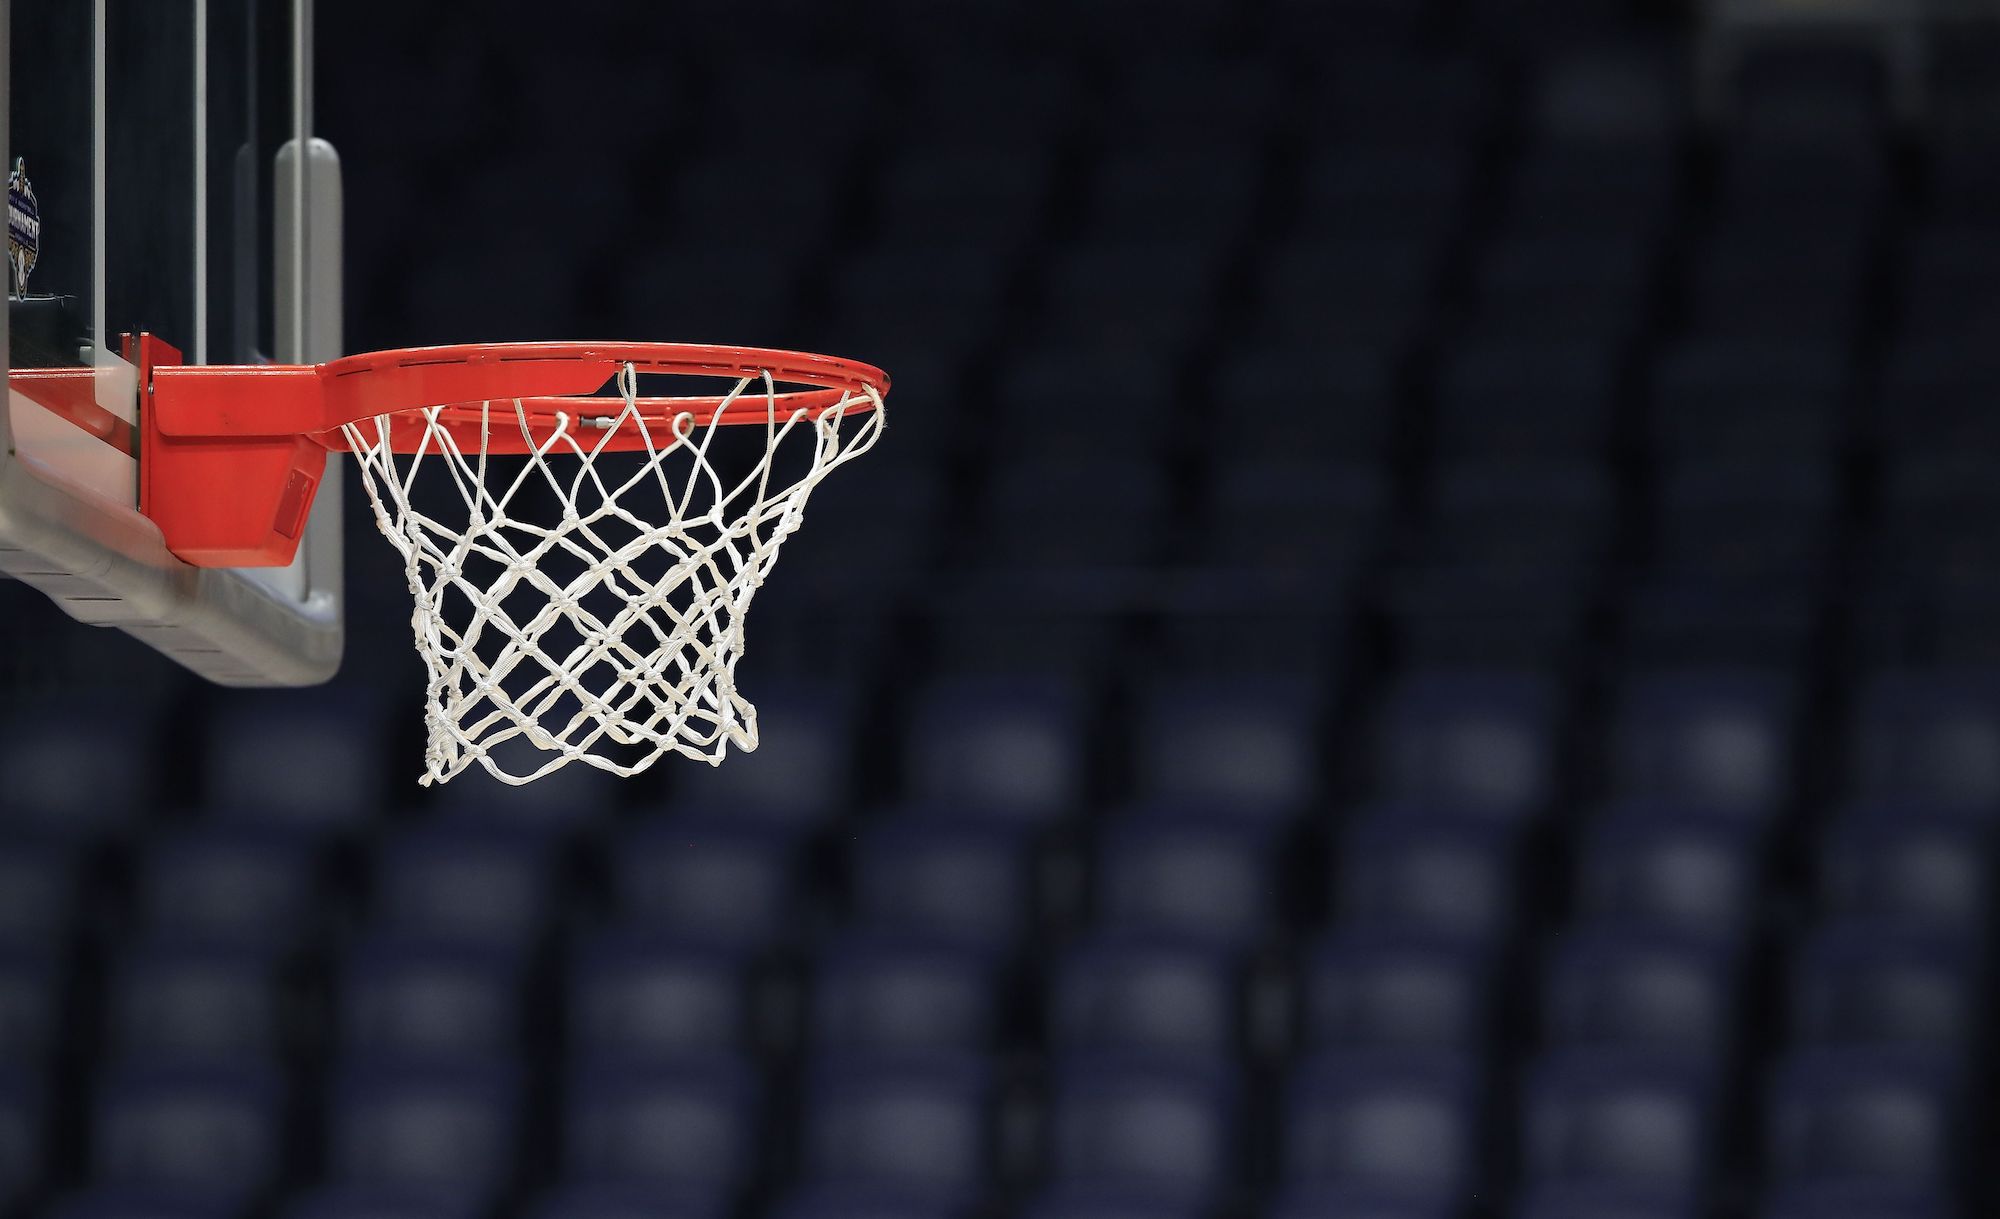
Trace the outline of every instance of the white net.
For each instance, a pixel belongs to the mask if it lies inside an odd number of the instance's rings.
[[[769,373],[739,380],[701,420],[690,410],[672,418],[673,444],[655,439],[640,417],[636,372],[627,364],[616,379],[621,398],[577,398],[577,414],[533,421],[518,401],[485,403],[476,449],[427,408],[421,444],[409,454],[391,452],[392,417],[365,419],[344,427],[380,529],[401,554],[415,604],[412,623],[428,676],[425,784],[446,782],[476,762],[505,783],[528,783],[574,761],[631,776],[670,752],[718,763],[730,747],[757,748],[756,711],[734,685],[747,611],[784,542],[800,526],[809,494],[825,476],[872,446],[885,426],[881,395],[872,387],[849,393],[816,415],[786,407]],[[764,427],[721,422],[760,397],[767,405]],[[488,452],[500,429],[518,429],[526,456]],[[644,444],[621,452],[612,441],[636,435]]]

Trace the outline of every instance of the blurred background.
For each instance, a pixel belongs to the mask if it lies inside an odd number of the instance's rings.
[[[351,0],[319,5],[318,125],[346,162],[350,349],[509,338],[620,337],[802,346],[878,362],[896,379],[885,441],[823,488],[751,616],[740,687],[761,706],[764,747],[716,769],[674,760],[629,783],[571,770],[520,790],[472,777],[420,790],[422,688],[401,568],[350,488],[348,664],[333,686],[287,694],[210,689],[120,633],[81,629],[29,588],[1,585],[0,1042],[0,1213],[11,1219],[1952,1219],[1993,1214],[1992,835],[2000,800],[2000,25],[1982,4],[1375,0],[441,4]]]

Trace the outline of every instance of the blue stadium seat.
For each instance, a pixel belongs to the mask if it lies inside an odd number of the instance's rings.
[[[1134,344],[1182,342],[1207,327],[1215,311],[1232,235],[1204,225],[1239,223],[1241,217],[1175,214],[1157,201],[1130,198],[1116,201],[1099,199],[1100,216],[1111,224],[1113,208],[1150,212],[1135,217],[1138,229],[1117,228],[1117,236],[1108,240],[1087,240],[1058,251],[1045,269],[1044,321],[1055,334]],[[1237,197],[1219,199],[1221,209],[1243,206]]]
[[[1311,680],[1294,677],[1193,678],[1157,684],[1145,693],[1138,712],[1136,786],[1140,795],[1178,803],[1208,804],[1276,817],[1292,814],[1317,794],[1324,765],[1321,729],[1322,695]]]
[[[1583,361],[1554,364],[1556,401],[1543,407],[1521,394],[1520,365],[1493,367],[1501,375],[1487,382],[1483,370],[1472,384],[1483,392],[1453,398],[1446,445],[1456,452],[1479,451],[1478,437],[1489,436],[1510,451],[1597,453],[1607,449],[1616,405],[1615,356],[1641,325],[1658,261],[1658,241],[1642,215],[1633,214],[1630,230],[1611,232],[1537,228],[1507,232],[1482,255],[1474,288],[1474,333],[1480,336],[1476,350],[1511,349],[1527,353],[1575,351]],[[1550,197],[1541,207],[1562,206],[1567,183],[1552,182],[1517,185],[1516,197],[1541,191]],[[1538,439],[1531,430],[1537,420],[1549,426],[1550,435]],[[1479,410],[1496,407],[1495,418],[1479,419]],[[1552,359],[1546,355],[1526,361],[1530,365]],[[1547,222],[1539,211],[1528,223]]]
[[[1734,819],[1719,819],[1695,808],[1668,801],[1633,800],[1607,808],[1585,833],[1578,857],[1577,909],[1585,916],[1723,938],[1737,937],[1749,931],[1759,916],[1761,849],[1756,832]]]
[[[1860,1189],[1881,1186],[1949,1190],[1964,1151],[1962,1067],[1950,1058],[1926,1052],[1892,1049],[1798,1049],[1782,1058],[1774,1070],[1767,1099],[1765,1157],[1773,1180],[1780,1183],[1820,1183]]]
[[[1683,1055],[1594,1049],[1557,1051],[1544,1057],[1532,1067],[1523,1099],[1522,1144],[1527,1180],[1553,1186],[1574,1183],[1584,1188],[1628,1189],[1638,1194],[1663,1198],[1694,1197],[1707,1186],[1719,1153],[1719,1123],[1710,1082],[1712,1063]]]
[[[1480,1049],[1492,1035],[1494,981],[1491,954],[1460,940],[1375,926],[1335,929],[1300,966],[1300,1037],[1307,1046],[1332,1049]]]
[[[612,852],[613,890],[620,907],[638,923],[719,944],[754,946],[770,943],[789,929],[795,895],[793,891],[794,843],[790,835],[766,826],[723,819],[676,817],[650,824],[626,837]]]
[[[552,913],[553,893],[545,840],[539,833],[468,814],[408,829],[387,842],[376,857],[373,909],[379,924],[416,935],[468,944],[521,948],[543,931]]]
[[[58,846],[31,838],[8,833],[0,835],[0,945],[41,953],[62,946],[69,935],[79,886],[78,864],[72,853]]]
[[[10,828],[77,842],[128,827],[148,809],[157,745],[151,714],[142,697],[103,700],[80,694],[74,697],[35,698],[31,706],[17,705],[0,718],[0,769],[10,776],[4,817]]]
[[[50,1219],[237,1219],[243,1212],[241,1202],[207,1197],[171,1187],[121,1186],[100,1186],[61,1198],[40,1213]]]
[[[1878,426],[1891,449],[1907,453],[1991,452],[1990,442],[1997,440],[1995,424],[1981,408],[2000,382],[2000,369],[1985,350],[1966,343],[1962,330],[1970,319],[1950,304],[1933,305],[1942,317],[1929,323],[1912,318],[1914,334],[1892,348],[1885,359]],[[2000,274],[1985,272],[1978,281],[1981,294],[1991,297],[1985,316],[2000,314]],[[1909,304],[1913,313],[1925,310],[1925,297],[1942,294],[1921,292]]]
[[[1213,1062],[1098,1054],[1074,1059],[1062,1064],[1054,1078],[1050,1112],[1051,1174],[1055,1180],[1156,1190],[1186,1203],[1206,1196],[1234,1181],[1239,1152],[1238,1082],[1232,1073]]]
[[[13,1205],[40,1179],[44,1159],[45,1115],[40,1092],[25,1075],[12,1065],[16,1060],[10,1058],[0,1069],[0,1205]]]
[[[1349,461],[1367,466],[1381,460],[1390,445],[1395,414],[1396,370],[1392,360],[1376,350],[1364,348],[1325,350],[1325,334],[1341,332],[1323,316],[1328,309],[1360,316],[1373,307],[1388,309],[1387,303],[1354,286],[1354,279],[1428,276],[1428,270],[1374,250],[1293,248],[1267,264],[1278,279],[1266,287],[1277,333],[1225,354],[1212,379],[1213,411],[1231,422],[1212,438],[1224,453],[1250,457]],[[1345,293],[1357,298],[1344,308],[1321,295]],[[1421,298],[1421,288],[1403,288],[1403,294]],[[1296,404],[1290,409],[1271,409],[1273,402]]]
[[[272,1060],[284,1046],[284,996],[276,964],[262,948],[155,940],[135,943],[112,970],[105,1003],[108,1039],[114,1053],[196,1060]]]
[[[1177,935],[1219,944],[1246,945],[1263,936],[1277,910],[1277,872],[1270,854],[1269,836],[1255,820],[1169,811],[1132,810],[1107,829],[1099,840],[1097,903],[1102,927]]]
[[[571,1179],[719,1192],[735,1189],[750,1181],[760,1161],[760,1098],[756,1080],[747,1068],[733,1058],[710,1056],[649,1064],[608,1058],[584,1062],[571,1074],[563,1132],[565,1166]]]
[[[1609,344],[1583,341],[1580,325],[1559,341],[1490,339],[1459,346],[1442,372],[1438,393],[1438,443],[1445,454],[1491,458],[1500,454],[1589,457],[1607,450],[1617,403],[1616,354]],[[1596,323],[1613,311],[1600,306]],[[1536,252],[1545,258],[1554,252],[1542,248]],[[1545,263],[1542,274],[1553,273]]]
[[[1710,1213],[1701,1199],[1690,1197],[1660,1197],[1646,1190],[1622,1185],[1560,1183],[1529,1190],[1510,1214],[1510,1219],[1701,1219]]]
[[[884,1185],[844,1183],[809,1185],[785,1197],[766,1212],[773,1219],[959,1219],[968,1213],[969,1206],[960,1199],[938,1196],[933,1191]]]
[[[423,1189],[380,1185],[338,1184],[314,1189],[291,1200],[278,1212],[286,1219],[478,1219],[485,1211],[479,1200],[469,1197]]]
[[[295,691],[250,691],[223,702],[205,726],[203,755],[205,801],[233,819],[308,830],[344,828],[378,813],[384,805],[387,751],[381,710],[366,699],[335,697],[316,689],[307,696]]]
[[[335,1071],[326,1123],[329,1168],[334,1179],[352,1184],[445,1195],[457,1199],[489,1198],[516,1170],[519,1090],[512,1067],[501,1064],[416,1064],[394,1059],[350,1062]]]
[[[808,1036],[818,1048],[835,1051],[950,1050],[980,1051],[995,1037],[998,984],[996,965],[989,953],[925,935],[920,927],[903,932],[853,932],[819,949],[812,970]]]
[[[1982,935],[1993,908],[1995,883],[1990,829],[1976,810],[1964,816],[1923,806],[1891,802],[1865,804],[1851,809],[1834,825],[1821,847],[1817,872],[1820,904],[1830,915],[1890,918],[1963,934]]]
[[[2000,686],[1977,676],[1909,671],[1880,674],[1861,693],[1854,729],[1854,779],[1864,794],[1925,800],[1939,804],[1991,807],[2000,802]]]
[[[1633,660],[1645,665],[1794,665],[1804,657],[1820,620],[1821,610],[1815,589],[1767,572],[1730,574],[1707,569],[1662,571],[1636,582],[1625,599],[1622,647]]]
[[[960,821],[957,806],[922,806],[864,829],[857,839],[853,860],[853,892],[856,911],[862,923],[887,929],[915,928],[998,948],[1010,943],[1029,926],[1035,913],[1033,885],[1021,837],[1008,827]]]
[[[519,1049],[522,1012],[521,963],[517,954],[502,947],[433,942],[392,933],[365,939],[348,954],[342,972],[337,1015],[337,1036],[346,1051],[372,1056],[420,1059],[508,1056]]]
[[[1388,795],[1420,804],[1508,819],[1528,816],[1541,808],[1553,794],[1556,703],[1555,692],[1545,678],[1532,673],[1430,670],[1407,675],[1391,694],[1383,714],[1380,764],[1383,788]]]
[[[1159,465],[1138,457],[1085,457],[1075,454],[1004,462],[993,468],[982,509],[977,556],[982,565],[999,571],[1144,566],[1155,558],[1164,538],[1160,522],[1166,510],[1169,489]]]
[[[1263,1213],[1269,1219],[1463,1219],[1465,1208],[1453,1199],[1412,1197],[1354,1186],[1330,1185],[1307,1182],[1282,1189]]]
[[[1829,462],[1793,453],[1753,456],[1696,458],[1680,462],[1661,472],[1654,510],[1653,547],[1655,564],[1666,570],[1705,573],[1739,582],[1809,583],[1823,577],[1834,558],[1839,536],[1837,469]]]
[[[836,686],[799,684],[757,690],[756,697],[760,743],[756,752],[732,757],[728,766],[686,768],[676,775],[676,795],[695,810],[725,810],[731,818],[758,818],[796,826],[822,824],[846,809],[849,794],[855,702],[852,692]]]
[[[1771,1191],[1756,1219],[1955,1219],[1968,1213],[1953,1203],[1949,1191],[1893,1182],[1838,1180],[1784,1185]]]
[[[1176,1189],[1098,1182],[1057,1184],[1037,1196],[1018,1212],[1022,1219],[1205,1219],[1210,1209],[1203,1200],[1184,1196]]]
[[[286,1152],[282,1087],[274,1073],[246,1061],[196,1066],[133,1060],[109,1072],[98,1085],[93,1126],[93,1179],[104,1183],[175,1188],[202,1195],[241,1201],[276,1180]]]
[[[1372,925],[1474,941],[1500,941],[1510,932],[1516,915],[1516,863],[1506,827],[1489,819],[1470,820],[1438,816],[1390,805],[1368,810],[1346,828],[1337,847],[1334,892],[1340,922],[1351,925]]]
[[[319,886],[311,854],[296,839],[256,829],[192,829],[151,843],[138,859],[134,902],[143,925],[157,933],[183,938],[282,947],[296,942],[320,915],[317,905]]]
[[[1482,1091],[1476,1059],[1448,1052],[1386,1052],[1371,1050],[1334,1053],[1309,1060],[1292,1073],[1285,1112],[1283,1153],[1286,1179],[1296,1183],[1337,1184],[1383,1194],[1443,1200],[1468,1198],[1483,1179]]]
[[[586,1183],[568,1183],[539,1198],[526,1209],[531,1219],[726,1219],[731,1212],[728,1194],[699,1188],[676,1190],[653,1184]]]
[[[1073,683],[1019,678],[956,678],[929,685],[915,700],[906,741],[906,791],[918,800],[990,811],[996,818],[1022,822],[1043,822],[1070,812],[1081,798],[1088,775],[1084,733],[1085,700]]]
[[[1739,1034],[1738,965],[1733,948],[1702,937],[1618,925],[1586,924],[1555,936],[1543,986],[1543,1025],[1549,1043],[1569,1047],[1595,1046],[1683,1053],[1724,1062]]]
[[[1219,569],[1242,568],[1289,573],[1322,573],[1352,568],[1366,561],[1379,543],[1378,532],[1388,508],[1388,484],[1381,471],[1363,462],[1275,456],[1223,459],[1214,473],[1212,502],[1198,541],[1200,562]],[[1255,645],[1255,638],[1234,637],[1231,645]]]
[[[1427,489],[1427,517],[1419,539],[1412,544],[1423,561],[1513,574],[1583,572],[1602,558],[1614,536],[1614,485],[1600,466],[1586,460],[1521,456],[1512,458],[1471,458],[1440,465]]]
[[[1682,669],[1647,672],[1627,685],[1616,714],[1612,766],[1615,786],[1625,794],[1677,799],[1722,812],[1761,820],[1773,814],[1789,794],[1791,783],[1793,711],[1788,686],[1776,674],[1755,671]]]
[[[1899,924],[1857,920],[1822,926],[1794,955],[1791,1008],[1794,1037],[1800,1043],[1898,1045],[1962,1053],[1979,1046],[1991,1025],[1977,946],[1963,938]]]
[[[1652,442],[1665,454],[1701,453],[1813,454],[1829,452],[1839,435],[1842,398],[1847,389],[1846,349],[1844,339],[1797,341],[1711,338],[1692,340],[1666,354],[1656,369],[1653,388]]]
[[[47,953],[0,947],[0,1062],[31,1063],[46,1061],[61,1027],[63,971]]]
[[[573,955],[569,983],[568,1030],[571,1052],[643,1063],[671,1060],[686,1054],[732,1050],[746,1045],[754,1035],[756,1007],[749,961],[737,951],[639,927],[615,927],[580,942]]]
[[[1038,340],[1011,355],[996,384],[995,418],[987,432],[995,452],[1009,458],[1019,455],[1049,456],[1079,452],[1136,453],[1155,457],[1173,449],[1179,440],[1173,429],[1159,426],[1161,404],[1172,399],[1177,368],[1159,359],[1157,347],[1135,342],[1108,329],[1082,325],[1091,309],[1105,304],[1101,294],[1090,302],[1068,301],[1058,322],[1058,338]],[[1184,301],[1154,325],[1183,322],[1192,305]]]
[[[1051,1044],[1065,1050],[1107,1050],[1125,1048],[1163,1052],[1228,1056],[1243,1044],[1244,1002],[1240,967],[1228,954],[1211,946],[1143,936],[1100,934],[1071,947],[1049,973],[1048,1031]]]
[[[987,1067],[975,1056],[941,1055],[884,1055],[824,1058],[809,1069],[803,1124],[803,1158],[807,1179],[831,1183],[889,1186],[951,1197],[976,1198],[991,1172],[993,1120]]]

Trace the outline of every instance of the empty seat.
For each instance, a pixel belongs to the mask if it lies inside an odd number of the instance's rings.
[[[244,1199],[271,1182],[281,1168],[285,1150],[283,1094],[275,1075],[246,1062],[197,1066],[134,1061],[111,1071],[98,1086],[92,1139],[95,1180],[109,1183],[171,1187],[216,1198]]]
[[[1460,460],[1439,467],[1427,492],[1428,510],[1424,524],[1410,545],[1422,561],[1524,576],[1533,573],[1578,573],[1600,560],[1616,535],[1615,487],[1604,469],[1592,462],[1559,459],[1505,458]]]
[[[412,939],[391,934],[363,941],[347,956],[338,1001],[338,1034],[345,1049],[374,1056],[418,1059],[509,1055],[519,1047],[521,1013],[521,966],[517,954],[506,949]]]
[[[473,1198],[488,1196],[515,1172],[519,1093],[512,1069],[498,1064],[415,1064],[394,1060],[353,1062],[334,1073],[327,1122],[330,1175],[348,1183]]]
[[[726,1192],[701,1188],[671,1189],[654,1184],[584,1182],[561,1186],[532,1203],[526,1213],[534,1219],[726,1219],[730,1212],[730,1198]]]
[[[312,1190],[291,1200],[278,1212],[286,1219],[478,1219],[484,1210],[476,1199],[429,1190],[379,1185],[336,1184]]]
[[[820,1048],[834,1050],[982,1050],[993,1040],[998,992],[995,963],[985,952],[923,935],[921,927],[902,933],[852,933],[822,948],[814,962],[809,1017],[810,1037]]]
[[[1771,454],[1825,453],[1839,437],[1848,376],[1844,340],[1696,339],[1665,355],[1656,371],[1653,390],[1653,432],[1656,444],[1666,453],[1748,453]]]
[[[755,1079],[743,1065],[728,1057],[711,1056],[648,1064],[607,1058],[581,1063],[571,1078],[563,1127],[565,1167],[571,1179],[626,1183],[654,1188],[726,1191],[748,1183],[759,1162],[761,1104]]]
[[[154,727],[143,699],[125,698],[108,702],[81,695],[73,698],[35,699],[32,707],[17,704],[0,721],[0,766],[10,777],[7,806],[12,827],[76,841],[128,825],[148,806],[155,750]]]
[[[544,842],[539,834],[488,819],[465,816],[415,827],[388,841],[376,858],[373,906],[385,926],[428,938],[502,947],[522,947],[543,930],[552,908],[552,885]]]
[[[1930,1053],[1875,1049],[1807,1049],[1788,1054],[1774,1070],[1767,1103],[1766,1158],[1775,1181],[1838,1181],[1865,1188],[1870,1182],[1947,1188],[1958,1170],[1963,1137],[1959,1069],[1953,1061]]]
[[[1445,452],[1489,457],[1496,453],[1585,456],[1601,453],[1608,447],[1617,399],[1615,351],[1610,344],[1580,341],[1574,324],[1566,341],[1487,340],[1461,347],[1443,371],[1439,388],[1439,441]],[[1514,306],[1519,309],[1524,290],[1516,287]],[[1596,315],[1600,324],[1608,311],[1600,306]]]
[[[1213,374],[1211,411],[1230,422],[1212,439],[1230,454],[1268,458],[1345,460],[1367,465],[1382,458],[1392,441],[1397,387],[1394,362],[1376,349],[1325,350],[1325,334],[1343,332],[1318,312],[1323,308],[1360,315],[1384,302],[1352,284],[1354,274],[1391,277],[1406,273],[1401,263],[1376,251],[1304,251],[1302,263],[1273,260],[1273,275],[1290,278],[1267,286],[1267,309],[1276,315],[1265,324],[1278,333],[1227,354]],[[1316,296],[1323,291],[1357,298],[1348,307],[1317,299],[1309,307],[1293,298],[1298,295]]]
[[[769,943],[788,929],[794,904],[792,837],[771,827],[723,819],[676,817],[647,826],[629,836],[612,852],[613,890],[620,905],[638,923],[717,943],[749,946]]]
[[[1212,502],[1201,529],[1198,560],[1212,568],[1307,574],[1337,573],[1365,562],[1378,546],[1380,527],[1389,507],[1388,482],[1381,471],[1362,462],[1275,456],[1224,459],[1215,472]],[[1255,635],[1231,635],[1232,646],[1255,647]]]
[[[905,743],[908,793],[920,800],[963,805],[1015,820],[1042,821],[1065,814],[1080,800],[1088,774],[1081,692],[1070,682],[997,678],[961,678],[932,685],[917,698]]]
[[[349,824],[377,813],[383,802],[386,751],[379,711],[366,700],[332,697],[317,689],[306,696],[294,691],[261,691],[232,697],[208,723],[205,734],[205,794],[209,804],[228,811],[232,818],[268,824],[323,829]]]
[[[1284,1157],[1286,1178],[1294,1182],[1334,1183],[1378,1193],[1445,1199],[1465,1197],[1481,1180],[1482,1145],[1480,1084],[1475,1059],[1447,1052],[1388,1053],[1359,1051],[1325,1055],[1309,1061],[1293,1073],[1286,1108]]]
[[[1161,684],[1148,691],[1141,705],[1137,730],[1137,785],[1141,794],[1175,802],[1202,803],[1276,816],[1289,815],[1318,793],[1323,763],[1320,735],[1321,693],[1310,680],[1295,677],[1241,678],[1194,678]]]
[[[46,1061],[60,1029],[63,972],[46,953],[0,947],[0,1062],[27,1063]]]
[[[1870,682],[1861,694],[1854,731],[1854,778],[1863,793],[1909,797],[1944,804],[1991,806],[2000,799],[2000,688],[1981,677],[1909,671],[1882,674]]]
[[[1638,663],[1678,665],[1790,665],[1805,657],[1822,613],[1816,590],[1780,575],[1773,580],[1768,572],[1744,573],[1734,576],[1705,569],[1665,571],[1638,582],[1625,600],[1622,640],[1625,651]]]
[[[1594,1046],[1678,1052],[1723,1062],[1738,1034],[1736,959],[1733,949],[1708,939],[1669,932],[1587,924],[1556,937],[1543,986],[1543,1024],[1547,1041],[1560,1046]]]
[[[245,829],[196,829],[177,834],[150,845],[138,860],[134,902],[144,926],[160,934],[186,938],[278,946],[297,941],[317,916],[317,884],[311,856],[296,840],[267,832]]]
[[[1142,567],[1156,559],[1165,535],[1161,525],[1168,506],[1168,488],[1163,471],[1154,463],[1136,457],[1088,456],[1073,454],[1000,463],[992,472],[982,510],[976,556],[982,566],[1002,571]]]
[[[853,894],[856,912],[863,923],[888,929],[911,928],[994,946],[1008,944],[1030,924],[1034,910],[1033,886],[1021,837],[1008,827],[961,822],[957,806],[922,807],[862,831],[853,850]]]
[[[107,999],[107,1030],[114,1052],[186,1059],[269,1060],[282,1048],[285,997],[279,974],[268,953],[259,948],[156,940],[137,944],[113,968]]]
[[[1770,1190],[1762,1209],[1757,1212],[1758,1219],[1957,1219],[1967,1213],[1953,1202],[1950,1190],[1896,1182],[1839,1180],[1794,1182]]]
[[[990,1172],[993,1120],[986,1066],[976,1058],[953,1055],[881,1055],[825,1058],[813,1066],[808,1077],[803,1134],[803,1158],[809,1180],[896,1186],[938,1194],[975,1198]]]
[[[1095,936],[1071,948],[1057,964],[1049,981],[1048,1037],[1054,1046],[1074,1050],[1132,1049],[1227,1056],[1242,1045],[1244,1001],[1239,967],[1228,955],[1214,948],[1174,940],[1114,934]]]
[[[127,1186],[101,1186],[63,1197],[42,1212],[51,1219],[235,1219],[241,1212],[240,1204],[227,1200],[205,1197],[171,1187]]]
[[[1202,1199],[1180,1196],[1173,1190],[1154,1187],[1087,1182],[1059,1184],[1041,1193],[1020,1210],[1021,1219],[1202,1219],[1210,1210]]]
[[[843,1183],[809,1185],[783,1198],[767,1212],[774,1219],[959,1219],[969,1211],[965,1201],[926,1190],[890,1185]]]
[[[752,975],[742,952],[643,928],[619,927],[596,935],[576,947],[570,974],[568,1030],[572,1051],[639,1063],[669,1060],[691,1053],[731,1050],[749,1043],[757,1024]]]
[[[1055,1079],[1050,1114],[1051,1171],[1054,1179],[1142,1187],[1185,1200],[1197,1199],[1233,1181],[1238,1154],[1237,1082],[1233,1074],[1212,1063],[1109,1055],[1078,1058],[1063,1065]]]
[[[1700,1219],[1709,1213],[1701,1199],[1688,1197],[1661,1196],[1645,1188],[1597,1182],[1589,1183],[1563,1182],[1534,1188],[1526,1192],[1515,1209],[1508,1213],[1511,1219]]]
[[[1115,929],[1177,935],[1218,944],[1247,944],[1261,937],[1277,910],[1278,876],[1269,852],[1268,837],[1257,823],[1222,816],[1136,810],[1119,819],[1100,839],[1097,902],[1103,926]]]
[[[1626,794],[1674,798],[1720,811],[1760,819],[1773,813],[1790,792],[1792,721],[1789,693],[1783,681],[1772,673],[1732,670],[1669,670],[1647,673],[1630,684],[1621,699],[1614,723],[1613,782]]]
[[[0,834],[0,945],[43,953],[62,946],[68,936],[79,880],[75,857],[62,848],[26,837]]]
[[[1584,915],[1716,937],[1736,937],[1749,931],[1758,916],[1762,861],[1757,835],[1734,819],[1721,819],[1675,802],[1630,801],[1605,810],[1598,821],[1586,831],[1578,859],[1577,903]]]
[[[1456,1199],[1413,1197],[1366,1187],[1305,1182],[1281,1190],[1264,1213],[1271,1219],[1460,1219],[1465,1210]]]
[[[40,1178],[43,1162],[45,1121],[40,1092],[23,1073],[13,1067],[0,1064],[0,1204],[12,1206]]]
[[[852,693],[845,688],[804,684],[756,691],[760,743],[756,752],[732,757],[728,766],[687,768],[676,776],[676,791],[689,805],[702,810],[724,810],[734,818],[757,817],[795,825],[822,823],[846,808],[853,753],[851,746],[855,709]]]
[[[1976,947],[1964,938],[1904,925],[1852,920],[1820,928],[1800,949],[1795,959],[1792,986],[1792,1019],[1796,1040],[1808,1044],[1883,1044],[1961,1051],[1977,1046],[1990,1026]]]
[[[1817,866],[1819,899],[1829,914],[1880,917],[1933,927],[1939,931],[1981,935],[1992,909],[1995,871],[1990,832],[1976,811],[1965,816],[1924,806],[1891,802],[1863,804],[1848,811],[1825,837]]]
[[[1532,1069],[1524,1098],[1523,1147],[1527,1179],[1538,1182],[1597,1182],[1659,1193],[1693,1195],[1706,1186],[1718,1150],[1717,1118],[1707,1082],[1710,1066],[1698,1057],[1606,1050],[1570,1050],[1547,1055]]]
[[[1836,468],[1829,462],[1788,452],[1767,455],[1698,458],[1676,463],[1661,473],[1654,511],[1654,562],[1665,570],[1697,572],[1740,582],[1810,582],[1822,577],[1834,559],[1839,538],[1839,486]]]
[[[1338,847],[1333,890],[1339,920],[1350,925],[1375,925],[1474,941],[1499,941],[1509,933],[1517,916],[1514,854],[1505,828],[1489,820],[1450,819],[1384,805],[1362,815],[1342,834]]]
[[[1493,1034],[1493,971],[1490,953],[1461,940],[1379,926],[1336,928],[1300,966],[1300,1039],[1308,1046],[1331,1049],[1480,1049]]]
[[[1392,694],[1383,715],[1380,764],[1385,792],[1407,801],[1508,819],[1533,813],[1551,797],[1554,779],[1556,697],[1547,679],[1527,673],[1430,670],[1405,677]]]

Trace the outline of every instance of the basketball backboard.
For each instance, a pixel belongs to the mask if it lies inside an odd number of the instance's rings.
[[[79,621],[122,628],[205,677],[230,685],[300,685],[325,680],[339,664],[343,636],[339,475],[325,479],[291,566],[259,569],[196,569],[169,554],[156,527],[140,513],[135,428],[144,399],[124,336],[154,334],[197,365],[320,362],[341,354],[340,179],[334,150],[311,136],[312,0],[0,0],[4,85],[0,87],[0,160],[9,169],[9,321],[3,353],[10,391],[0,418],[0,571],[39,587]]]

